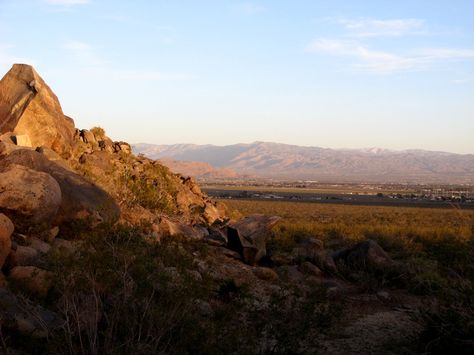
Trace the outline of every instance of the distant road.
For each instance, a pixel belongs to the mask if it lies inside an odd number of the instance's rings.
[[[391,198],[387,196],[380,197],[375,195],[365,195],[361,194],[357,195],[341,194],[310,193],[304,192],[305,193],[277,191],[267,191],[228,189],[204,188],[202,190],[212,197],[222,199],[242,199],[249,200],[282,201],[304,202],[323,203],[357,205],[390,206],[410,207],[437,208],[474,209],[474,202],[459,202],[443,201],[415,198]]]

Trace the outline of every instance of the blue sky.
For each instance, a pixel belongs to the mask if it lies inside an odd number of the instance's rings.
[[[392,149],[425,149],[474,154],[474,0],[324,1],[270,1],[250,2],[215,0],[162,1],[78,0],[0,0],[0,72],[5,73],[14,62],[32,63],[60,98],[65,113],[75,119],[76,126],[83,128],[101,125],[113,139],[161,144],[184,143],[232,144],[240,142],[267,141],[338,148],[382,147]]]

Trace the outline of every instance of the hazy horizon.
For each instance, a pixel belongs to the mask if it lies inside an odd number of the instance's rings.
[[[182,142],[166,144],[159,143],[139,142],[129,142],[132,146],[141,145],[169,146],[175,145],[177,146],[182,145],[211,146],[222,147],[226,146],[241,145],[250,145],[260,143],[280,144],[289,145],[308,148],[319,148],[337,150],[381,150],[394,152],[413,151],[424,151],[441,153],[445,153],[467,155],[474,155],[474,153],[459,153],[448,151],[413,148],[392,149],[378,146],[364,146],[355,148],[353,147],[333,147],[317,145],[296,144],[286,143],[274,141],[260,141],[256,141],[246,142],[240,142],[225,144],[217,144],[203,143],[201,144],[189,142]]]
[[[474,154],[474,2],[470,1],[337,1],[327,3],[308,1],[207,1],[195,2],[83,0],[0,0],[0,71],[3,76],[16,61],[32,64],[57,95],[66,114],[74,118],[78,127],[103,126],[113,139],[154,144],[202,144],[225,145],[260,141],[338,149],[363,149],[373,147],[394,150],[416,149],[467,154]]]

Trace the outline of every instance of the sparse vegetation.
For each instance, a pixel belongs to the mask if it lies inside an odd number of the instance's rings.
[[[296,294],[291,289],[276,291],[264,302],[251,293],[247,285],[237,285],[231,280],[216,282],[204,274],[201,280],[193,276],[193,255],[204,252],[199,244],[171,239],[164,239],[160,243],[147,239],[140,228],[104,227],[92,233],[84,234],[75,254],[59,252],[51,254],[48,268],[55,274],[55,287],[45,302],[48,307],[60,313],[65,322],[49,343],[21,344],[22,349],[39,353],[99,354],[139,354],[162,353],[173,354],[196,353],[216,354],[297,353],[303,351],[302,346],[317,346],[317,335],[329,328],[340,310],[339,303],[327,300],[324,290],[315,286],[307,296]],[[210,302],[213,310],[206,310]]]
[[[125,198],[129,205],[137,204],[145,208],[156,210],[160,210],[167,213],[176,213],[177,207],[175,202],[177,193],[178,192],[176,179],[167,168],[158,163],[151,165],[147,165],[144,170],[139,176],[130,174],[128,170],[123,173],[121,181],[124,186],[121,192],[130,191]]]
[[[94,136],[98,138],[102,138],[106,136],[106,133],[104,129],[98,126],[94,127],[89,130],[94,134]]]
[[[254,213],[276,214],[285,218],[276,228],[271,245],[272,251],[289,251],[303,238],[316,237],[324,241],[328,248],[336,249],[366,239],[376,240],[398,262],[397,275],[373,275],[369,273],[351,273],[352,280],[361,287],[374,291],[383,286],[406,289],[413,294],[430,300],[420,307],[417,320],[423,323],[425,328],[419,341],[419,351],[438,354],[445,353],[464,353],[473,347],[474,299],[474,211],[454,209],[433,209],[315,204],[309,203],[238,201],[225,201],[235,217]]]

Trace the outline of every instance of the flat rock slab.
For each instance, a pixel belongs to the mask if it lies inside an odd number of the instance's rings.
[[[232,250],[234,250],[241,254],[245,262],[250,265],[255,265],[260,259],[266,255],[266,241],[276,223],[282,219],[277,216],[253,215],[234,223],[229,224],[227,229],[228,243],[228,247]]]

